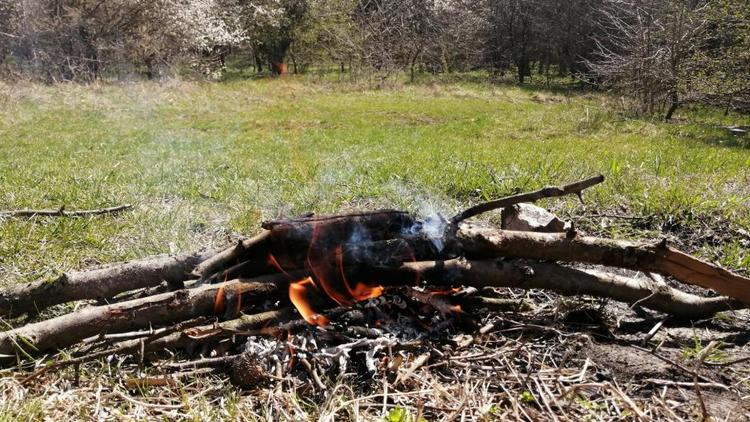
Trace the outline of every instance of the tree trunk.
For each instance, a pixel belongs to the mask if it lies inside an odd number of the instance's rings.
[[[670,105],[668,110],[665,115],[664,120],[668,122],[672,119],[673,113],[675,112],[679,105],[679,97],[677,92],[673,90],[670,94]]]

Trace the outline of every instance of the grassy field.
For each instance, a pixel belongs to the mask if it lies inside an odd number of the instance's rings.
[[[0,222],[0,284],[5,284],[51,276],[65,270],[160,253],[175,253],[226,244],[231,236],[256,232],[260,219],[309,211],[326,212],[357,208],[396,207],[421,213],[452,212],[473,202],[599,173],[608,177],[605,184],[587,193],[585,209],[574,200],[545,202],[562,213],[583,214],[594,210],[654,218],[640,231],[616,221],[585,221],[616,236],[659,237],[661,226],[706,228],[710,231],[750,227],[750,148],[714,125],[749,123],[749,117],[684,114],[673,124],[623,117],[612,110],[617,100],[599,94],[462,83],[403,86],[377,90],[341,83],[309,83],[305,80],[289,79],[216,83],[140,83],[111,86],[0,86],[0,209],[37,208],[87,208],[132,203],[136,209],[113,218],[7,220]],[[735,268],[750,270],[750,260],[738,237],[728,242],[700,242],[701,254]]]
[[[462,83],[428,83],[373,89],[353,84],[291,79],[209,83],[174,82],[81,86],[0,85],[0,210],[28,208],[94,208],[132,203],[135,208],[113,217],[0,219],[0,286],[52,276],[73,269],[161,253],[177,253],[225,245],[237,236],[257,232],[261,219],[305,213],[395,207],[423,214],[438,212],[448,214],[481,200],[602,173],[607,182],[585,193],[585,206],[571,197],[543,202],[564,216],[585,216],[598,212],[637,218],[583,218],[578,222],[587,230],[615,237],[653,238],[672,237],[684,247],[739,271],[750,271],[750,241],[742,230],[750,230],[750,142],[730,136],[719,125],[750,124],[750,118],[695,110],[681,113],[673,124],[630,117],[616,111],[619,99],[575,90]],[[22,408],[0,409],[0,421],[55,415],[86,417],[99,398],[93,387],[25,400]],[[193,419],[230,417],[240,398],[235,390],[225,387],[220,415],[215,405],[195,397],[184,399]]]

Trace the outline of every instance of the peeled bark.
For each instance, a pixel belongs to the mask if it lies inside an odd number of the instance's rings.
[[[474,224],[464,224],[458,230],[457,237],[467,255],[473,257],[495,257],[499,256],[554,261],[577,262],[624,268],[668,275],[682,282],[707,288],[750,305],[750,279],[741,276],[667,246],[665,242],[652,244],[578,236],[573,233],[540,233],[507,231]]]

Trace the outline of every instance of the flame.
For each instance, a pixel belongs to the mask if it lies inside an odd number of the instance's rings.
[[[283,274],[288,277],[291,278],[287,272],[282,268],[278,261],[273,255],[269,253],[267,260],[267,263],[272,266],[278,270]]]
[[[357,301],[361,301],[378,297],[382,295],[384,291],[384,287],[380,286],[369,286],[363,283],[357,283],[355,287],[352,291],[353,297],[355,297]]]
[[[324,316],[317,313],[312,306],[312,298],[319,297],[327,297],[342,306],[351,306],[356,302],[377,297],[383,294],[384,289],[382,286],[359,282],[352,284],[347,278],[344,266],[343,242],[350,237],[350,233],[341,233],[340,227],[330,226],[319,223],[314,226],[306,259],[306,266],[313,276],[289,283],[289,298],[306,321],[312,325],[325,326],[329,324],[329,320]],[[272,266],[289,277],[274,256],[269,254],[267,261]]]
[[[296,282],[290,283],[289,288],[289,296],[291,301],[306,321],[311,325],[326,326],[329,324],[329,320],[324,316],[319,314],[312,308],[310,298],[309,300],[310,293],[318,289],[310,276]]]
[[[224,309],[224,301],[225,297],[224,292],[224,283],[218,289],[215,297],[213,310],[215,315],[218,315],[222,313]]]
[[[461,289],[457,287],[452,287],[454,288],[446,289],[436,289],[428,290],[428,292],[432,295],[452,295],[460,292],[462,290]]]

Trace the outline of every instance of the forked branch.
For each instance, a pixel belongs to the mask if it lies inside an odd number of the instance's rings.
[[[533,202],[543,198],[556,197],[572,194],[580,195],[581,191],[587,188],[598,184],[604,182],[604,176],[600,175],[566,185],[558,187],[546,187],[539,190],[506,197],[476,205],[452,217],[449,221],[455,225],[467,219],[483,213],[497,209],[511,206],[519,203],[528,202]]]

